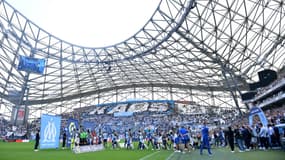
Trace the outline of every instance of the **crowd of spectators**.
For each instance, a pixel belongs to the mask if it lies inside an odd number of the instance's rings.
[[[174,139],[179,135],[178,131],[183,127],[187,128],[187,132],[190,138],[189,145],[192,148],[198,148],[200,144],[201,132],[201,124],[206,121],[210,129],[209,139],[212,147],[225,147],[229,146],[229,132],[232,132],[233,139],[239,152],[258,150],[279,149],[282,147],[282,139],[284,136],[284,129],[274,126],[278,124],[285,123],[285,105],[278,108],[273,108],[265,111],[265,114],[268,120],[269,124],[268,126],[263,126],[258,117],[254,117],[254,122],[252,126],[249,125],[248,113],[238,117],[232,122],[223,124],[215,122],[215,118],[211,118],[210,115],[184,115],[180,114],[162,115],[152,114],[154,115],[144,114],[139,114],[129,117],[116,117],[107,114],[90,117],[84,120],[93,121],[96,123],[93,134],[90,134],[92,144],[103,143],[104,139],[108,139],[111,143],[113,148],[120,147],[126,147],[130,134],[132,137],[132,141],[138,141],[139,143],[138,149],[173,149],[177,151]],[[125,146],[117,144],[121,141],[119,140],[125,140],[126,142]],[[234,153],[235,151],[234,147],[230,149]],[[164,144],[163,139],[167,139]],[[125,136],[128,132],[129,136]],[[150,131],[152,137],[150,138]]]
[[[150,139],[149,135],[150,129],[157,142],[163,139],[167,139],[170,141],[160,147],[167,149],[173,148],[174,136],[179,136],[177,131],[183,127],[187,128],[191,141],[189,142],[194,149],[199,145],[201,136],[200,133],[201,126],[206,120],[210,130],[209,138],[210,142],[213,147],[225,147],[233,140],[228,137],[233,136],[234,140],[240,152],[258,149],[264,150],[282,147],[282,139],[284,139],[284,129],[275,126],[285,122],[285,104],[278,102],[280,106],[272,105],[275,107],[266,107],[262,108],[268,121],[268,126],[262,124],[258,116],[254,117],[252,126],[249,123],[249,110],[241,115],[237,110],[228,108],[221,108],[213,106],[203,106],[196,104],[190,104],[186,105],[177,103],[175,107],[166,102],[141,102],[135,103],[133,102],[129,104],[125,103],[116,105],[105,105],[98,107],[92,106],[76,109],[74,112],[61,114],[63,130],[66,125],[69,118],[77,119],[80,123],[87,122],[94,124],[92,128],[87,128],[90,135],[88,143],[93,144],[103,143],[105,138],[113,142],[114,137],[119,140],[124,139],[132,135],[132,140],[140,142],[140,144],[148,143],[147,148]],[[40,118],[35,120],[26,125],[22,125],[14,126],[1,116],[0,119],[0,134],[2,138],[28,138],[33,139],[38,128],[40,128]],[[268,87],[260,89],[256,96],[260,98],[255,98],[257,106],[284,94],[282,89],[271,96],[267,96],[262,92],[266,92],[271,88],[278,86],[285,81],[285,77],[282,77]],[[126,116],[118,117],[113,114],[117,112],[133,112],[132,116]],[[234,152],[234,148],[231,144],[231,151]],[[128,136],[126,134],[128,131]]]
[[[22,125],[18,125],[16,126],[11,124],[9,121],[2,117],[0,117],[0,136],[2,140],[13,139],[26,139],[28,138],[27,127],[28,126]]]
[[[272,83],[265,87],[258,88],[257,90],[257,94],[255,95],[255,99],[258,99],[264,96],[270,92],[274,91],[277,88],[282,87],[285,83],[285,75],[281,76],[279,76],[277,80],[273,81]]]

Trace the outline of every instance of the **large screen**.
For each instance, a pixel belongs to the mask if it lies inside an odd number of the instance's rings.
[[[23,106],[15,106],[12,108],[11,119],[11,123],[14,124],[18,125],[19,124],[25,124],[27,121],[29,114],[29,108],[22,105]]]
[[[18,66],[18,70],[29,72],[41,74],[43,74],[43,73],[45,66],[45,59],[40,59],[28,57],[22,56],[20,56],[19,64]]]

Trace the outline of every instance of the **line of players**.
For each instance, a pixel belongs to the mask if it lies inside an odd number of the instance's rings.
[[[175,131],[171,130],[167,131],[162,131],[147,129],[143,131],[138,131],[136,138],[138,142],[138,144],[137,149],[141,150],[146,149],[158,150],[163,149],[167,150],[174,149],[175,152],[180,152],[185,153],[185,150],[186,151],[190,152],[192,149],[197,148],[198,144],[198,140],[201,137],[197,137],[191,138],[190,133],[191,135],[190,128],[186,129],[185,127],[181,127]],[[120,140],[118,135],[114,130],[112,134],[111,133],[112,147],[113,149],[117,148],[121,148],[123,147],[129,149],[135,149],[134,144],[133,146],[134,134],[130,129],[124,132],[124,146],[120,146],[119,143]],[[108,134],[103,132],[102,136],[99,135],[98,143],[100,144],[102,142],[101,139],[103,139],[103,142],[104,146],[108,148],[108,143],[107,142],[108,138]]]

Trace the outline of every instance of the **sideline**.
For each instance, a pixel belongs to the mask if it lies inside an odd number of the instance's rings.
[[[139,160],[144,160],[160,152],[161,151],[157,151],[153,153],[145,156],[145,157],[140,158]]]

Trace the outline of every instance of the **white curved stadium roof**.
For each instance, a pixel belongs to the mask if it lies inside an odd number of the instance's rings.
[[[104,47],[86,47],[63,40],[54,35],[37,25],[19,12],[6,2],[2,0],[0,4],[0,37],[1,41],[0,74],[0,91],[1,113],[8,116],[13,106],[26,106],[30,107],[30,117],[35,117],[42,113],[55,113],[70,112],[74,108],[89,106],[107,102],[116,102],[131,99],[164,99],[192,101],[207,106],[238,108],[243,107],[240,98],[240,93],[248,89],[248,83],[256,81],[258,72],[264,69],[280,70],[284,67],[285,53],[284,40],[285,36],[284,1],[269,1],[207,0],[161,0],[153,13],[140,29],[128,38],[117,43],[108,45]],[[46,64],[43,74],[36,74],[18,70],[20,56],[32,57],[45,60]]]

